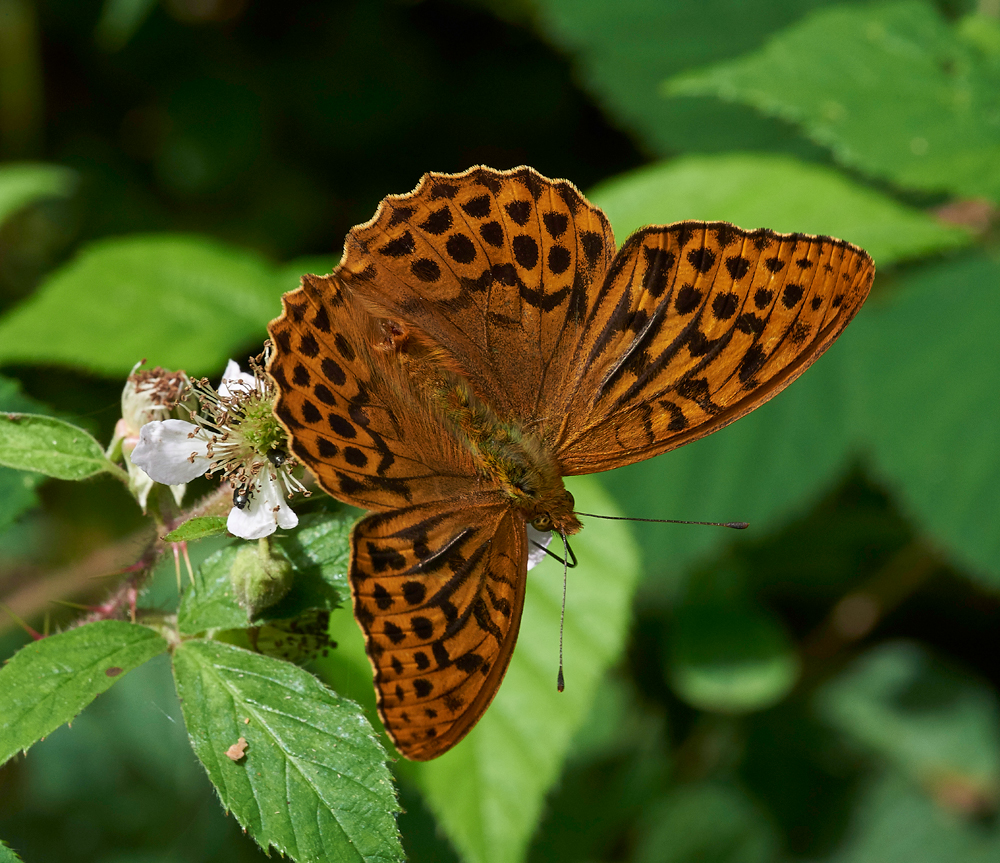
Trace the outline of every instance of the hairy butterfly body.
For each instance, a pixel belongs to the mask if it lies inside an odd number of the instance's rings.
[[[275,412],[289,434],[291,449],[332,496],[373,512],[353,529],[350,573],[355,615],[365,633],[383,722],[402,755],[421,761],[442,754],[469,732],[495,695],[511,657],[521,616],[529,551],[527,527],[570,535],[581,529],[561,477],[607,470],[660,454],[725,426],[777,394],[820,356],[858,311],[873,281],[874,265],[863,249],[829,237],[744,230],[723,222],[684,222],[638,230],[617,251],[610,225],[570,182],[548,180],[528,167],[501,172],[479,167],[458,175],[427,174],[412,194],[386,197],[371,221],[350,231],[341,263],[330,276],[308,276],[284,300],[284,314],[269,326],[275,347],[269,370],[280,391]]]

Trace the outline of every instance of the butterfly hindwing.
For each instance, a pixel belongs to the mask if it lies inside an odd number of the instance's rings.
[[[426,333],[436,343],[446,347],[477,392],[501,418],[530,423],[555,398],[587,313],[588,303],[616,251],[609,221],[569,182],[548,180],[529,167],[502,172],[477,167],[460,175],[427,174],[412,194],[386,197],[372,221],[353,229],[347,237],[343,260],[336,273],[359,294]]]
[[[779,393],[827,348],[860,308],[872,283],[874,266],[868,254],[854,245],[828,237],[743,230],[727,223],[687,222],[643,229],[630,237],[619,251],[593,304],[573,364],[575,378],[568,382],[557,449],[564,475],[595,472],[649,458],[722,428]]]
[[[279,389],[275,412],[289,433],[293,454],[311,469],[324,489],[339,499],[362,508],[378,510],[456,495],[472,483],[477,471],[469,453],[441,423],[412,382],[383,328],[384,322],[367,314],[348,289],[334,277],[304,276],[301,288],[284,296],[285,313],[268,327],[276,348],[268,369]]]
[[[524,598],[527,543],[524,519],[510,508],[497,493],[484,493],[461,500],[411,507],[365,518],[353,529],[350,579],[356,617],[365,632],[367,652],[374,668],[380,716],[397,749],[409,759],[427,760],[449,749],[469,731],[491,702],[505,673],[516,640]]]

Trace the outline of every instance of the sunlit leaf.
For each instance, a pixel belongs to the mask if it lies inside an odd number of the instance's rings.
[[[0,840],[0,863],[22,863],[22,858],[17,855],[3,840]]]
[[[765,226],[777,231],[822,234],[844,238],[866,249],[879,266],[968,244],[971,236],[963,229],[944,225],[933,218],[852,181],[831,168],[799,162],[791,157],[757,154],[687,157],[638,169],[605,182],[593,190],[589,197],[608,214],[619,243],[639,227],[689,219],[729,221],[749,229]]]
[[[193,374],[205,374],[223,367],[228,358],[265,336],[265,325],[281,309],[275,292],[274,269],[250,251],[194,236],[164,234],[102,240],[84,249],[77,257],[48,278],[34,295],[0,319],[0,363],[57,363],[113,376],[125,376],[139,359],[148,358],[151,364],[184,369]]]
[[[295,665],[216,642],[194,640],[183,643],[174,653],[175,679],[192,745],[220,795],[222,804],[264,849],[272,847],[298,861],[386,861],[403,859],[394,817],[399,808],[383,750],[359,707],[322,686],[315,678]],[[248,744],[244,757],[232,761],[225,752],[242,737]]]
[[[114,467],[105,456],[100,444],[86,431],[62,420],[46,416],[15,413],[0,413],[0,465],[23,470],[33,471],[65,480],[81,480],[105,471],[115,471]]]
[[[0,225],[4,222],[8,217],[22,208],[38,200],[55,197],[65,197],[73,192],[77,184],[77,175],[75,171],[59,166],[46,164],[26,163],[0,163]]]
[[[43,478],[39,473],[27,472],[4,467],[0,467],[0,525],[0,535],[24,512],[37,503],[37,497],[34,490]],[[45,406],[22,394],[18,382],[0,376],[0,412],[42,413]]]
[[[204,516],[190,519],[163,537],[166,542],[185,542],[212,536],[220,536],[226,533],[227,518],[220,516]]]
[[[680,151],[713,151],[743,149],[784,149],[805,153],[809,148],[793,129],[740,105],[726,104],[714,99],[664,99],[661,81],[681,71],[735,57],[759,47],[768,36],[817,6],[824,5],[823,0],[748,0],[735,4],[730,0],[618,0],[612,7],[602,0],[538,0],[537,25],[544,36],[566,52],[603,110],[651,151],[665,156]]]
[[[119,621],[108,620],[86,624],[26,645],[5,665],[0,668],[0,763],[5,762],[20,750],[24,750],[75,716],[99,694],[112,686],[122,675],[167,649],[167,642],[151,629]]]
[[[870,466],[895,494],[898,505],[946,554],[974,576],[994,587],[1000,586],[1000,454],[996,433],[1000,426],[1000,400],[992,395],[1000,392],[1000,364],[996,359],[996,334],[1000,329],[1000,262],[995,257],[977,256],[912,272],[883,302],[876,298],[844,336],[843,355],[852,361],[848,374],[857,400],[850,416],[856,438],[867,454]]]
[[[846,4],[817,12],[774,37],[763,49],[732,61],[674,78],[667,91],[672,94],[713,95],[750,106],[801,125],[815,141],[831,147],[840,161],[905,187],[1000,201],[1000,65],[993,64],[980,51],[960,39],[930,1],[908,1],[868,6]]]

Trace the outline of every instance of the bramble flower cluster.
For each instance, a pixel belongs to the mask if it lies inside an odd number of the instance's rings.
[[[243,373],[236,362],[230,360],[217,390],[205,380],[190,382],[191,389],[200,406],[198,412],[191,412],[189,421],[171,418],[149,422],[142,426],[131,460],[154,481],[173,486],[186,483],[201,475],[219,473],[233,488],[233,506],[227,521],[228,532],[245,539],[260,539],[274,533],[277,528],[289,529],[298,525],[298,518],[285,499],[296,492],[309,493],[291,472],[297,463],[286,452],[284,432],[273,415],[274,387],[259,364],[251,363],[254,374]]]

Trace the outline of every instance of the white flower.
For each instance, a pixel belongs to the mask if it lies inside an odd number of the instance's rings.
[[[159,367],[150,370],[138,371],[144,361],[135,364],[127,380],[121,396],[122,417],[116,424],[114,436],[108,450],[108,456],[114,460],[123,459],[129,475],[129,488],[145,511],[153,481],[145,472],[138,470],[131,457],[139,441],[142,427],[149,422],[164,420],[172,414],[186,397],[190,383],[183,372],[169,372]],[[184,493],[184,484],[171,484],[171,489],[179,506]]]
[[[234,488],[234,506],[229,515],[227,527],[230,532],[245,539],[259,539],[274,533],[278,527],[286,529],[297,526],[298,518],[285,500],[295,492],[305,490],[290,472],[296,463],[285,454],[283,433],[273,415],[273,386],[263,374],[250,375],[242,372],[234,361],[230,360],[217,390],[203,381],[194,385],[202,405],[200,414],[192,414],[192,422],[171,419],[147,423],[142,429],[131,459],[154,481],[166,484],[186,483],[199,476],[219,472]]]
[[[548,554],[546,550],[554,535],[552,531],[540,531],[534,528],[532,524],[528,522],[527,530],[529,549],[527,568],[529,570],[542,561]]]

